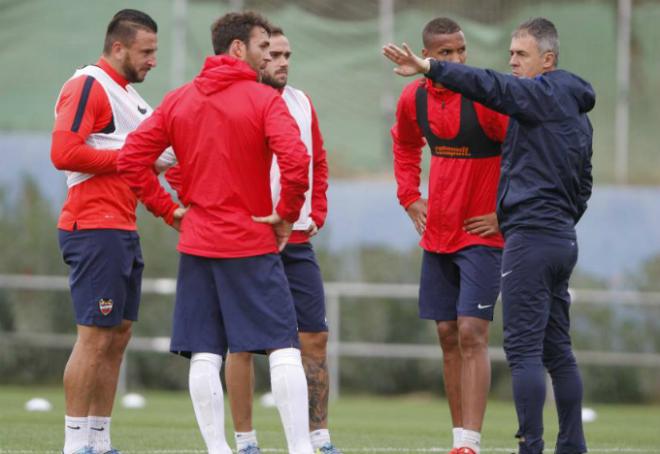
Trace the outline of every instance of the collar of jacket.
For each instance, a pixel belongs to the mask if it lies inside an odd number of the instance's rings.
[[[458,93],[452,91],[446,88],[442,87],[436,87],[432,80],[426,78],[421,80],[422,83],[424,83],[427,91],[432,96],[436,98],[445,100],[449,98],[457,95]]]

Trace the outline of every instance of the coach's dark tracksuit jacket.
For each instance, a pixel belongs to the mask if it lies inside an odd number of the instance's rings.
[[[586,114],[595,106],[595,93],[590,84],[572,73],[561,70],[551,71],[532,79],[520,78],[491,71],[478,69],[464,65],[432,60],[428,77],[449,89],[458,92],[494,110],[510,116],[510,125],[502,150],[501,178],[498,189],[497,210],[500,227],[505,236],[520,228],[537,230],[575,236],[574,226],[583,214],[592,190],[591,160],[592,152],[592,127]]]

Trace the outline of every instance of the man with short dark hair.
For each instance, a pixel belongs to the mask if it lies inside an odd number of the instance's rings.
[[[280,253],[295,305],[302,357],[308,384],[310,436],[313,448],[324,454],[340,454],[339,450],[332,444],[328,427],[328,409],[329,381],[327,365],[327,353],[328,331],[323,284],[321,274],[310,239],[324,224],[327,212],[328,164],[315,109],[306,94],[288,84],[289,64],[292,53],[289,41],[280,28],[272,28],[269,51],[270,58],[261,74],[262,82],[278,90],[299,127],[301,138],[311,159],[309,167],[310,186],[300,216],[293,226],[293,232],[286,246]],[[227,360],[225,375],[235,428],[236,448],[239,454],[255,454],[259,452],[257,437],[252,425],[253,365],[251,352],[229,353]],[[280,172],[277,160],[273,160],[271,171],[271,190],[274,204],[280,198]]]
[[[160,184],[152,168],[159,155],[171,144],[180,169],[179,198],[188,209],[182,221],[178,249],[181,253],[170,351],[190,358],[189,386],[196,417],[209,454],[231,454],[224,432],[223,392],[219,374],[223,357],[228,352],[268,352],[272,390],[282,421],[290,454],[309,454],[313,452],[308,431],[307,386],[299,348],[294,305],[278,251],[284,247],[302,207],[308,184],[309,158],[296,125],[279,93],[256,80],[268,59],[270,24],[257,13],[228,13],[212,25],[212,41],[216,55],[207,58],[199,75],[191,82],[167,94],[152,116],[129,136],[119,158],[120,173],[152,214],[168,219],[178,206]],[[274,210],[269,183],[269,173],[274,152],[281,171],[281,195]]]
[[[590,84],[572,73],[557,69],[559,49],[558,33],[553,23],[545,18],[535,18],[521,24],[513,33],[510,49],[512,76],[449,63],[418,58],[405,44],[403,50],[391,44],[383,49],[385,56],[397,64],[396,72],[401,75],[425,73],[429,78],[503,113],[510,114],[511,122],[503,148],[502,173],[498,190],[497,214],[505,242],[501,273],[504,329],[504,347],[512,375],[513,391],[519,425],[517,433],[520,454],[539,454],[543,452],[543,408],[546,392],[544,368],[551,375],[559,421],[559,432],[555,449],[556,454],[576,454],[586,452],[581,413],[583,386],[571,346],[569,313],[570,303],[568,283],[577,258],[576,224],[585,212],[592,187],[591,164],[593,131],[587,114],[595,106],[595,94]]]
[[[66,405],[64,454],[80,454],[117,453],[110,444],[110,420],[123,353],[130,339],[132,322],[137,320],[143,263],[135,219],[136,197],[118,175],[116,167],[118,152],[128,134],[151,114],[151,109],[130,84],[142,82],[150,70],[156,66],[157,26],[153,19],[141,11],[127,9],[118,12],[108,25],[102,56],[97,63],[79,69],[63,86],[56,104],[50,158],[57,169],[66,171],[68,192],[58,223],[60,246],[64,260],[70,269],[70,284],[77,326],[77,339],[65,369],[63,377]]]
[[[420,244],[424,250],[421,271],[419,306],[420,318],[434,320],[443,354],[443,376],[453,427],[452,454],[460,448],[479,454],[482,426],[490,383],[490,361],[488,355],[488,333],[500,287],[500,270],[503,239],[498,229],[495,208],[501,149],[508,123],[508,118],[427,79],[422,79],[405,86],[398,103],[395,123],[392,128],[394,167],[398,188],[398,198],[422,238]],[[430,21],[423,29],[423,56],[463,64],[467,57],[465,37],[459,25],[450,18],[440,17]],[[428,200],[422,198],[419,190],[422,152],[426,140],[431,152]]]

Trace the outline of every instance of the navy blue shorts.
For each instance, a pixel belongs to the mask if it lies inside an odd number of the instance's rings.
[[[321,332],[328,331],[326,316],[325,299],[321,273],[311,243],[303,243],[301,244],[288,244],[281,253],[284,268],[295,305],[298,328],[299,332]]]
[[[501,249],[485,246],[472,246],[450,254],[438,254],[427,251],[423,252],[419,299],[419,310],[420,318],[438,321],[456,321],[458,316],[469,316],[492,321],[495,305],[500,289]]]
[[[212,353],[224,356],[228,349],[232,352],[260,352],[282,348],[299,347],[296,325],[296,316],[293,301],[280,256],[275,253],[251,257],[214,259],[190,255],[181,253],[180,258],[170,351],[188,357],[193,353]]]
[[[69,231],[59,230],[59,242],[64,261],[70,268],[69,282],[77,324],[105,327],[118,326],[124,320],[136,321],[138,317],[142,275],[144,264],[137,232],[114,229],[91,229]]]

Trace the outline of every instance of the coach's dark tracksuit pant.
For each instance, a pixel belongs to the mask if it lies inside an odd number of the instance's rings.
[[[578,249],[574,232],[558,233],[519,229],[507,234],[502,260],[502,292],[504,335],[504,348],[512,376],[513,393],[519,424],[518,434],[520,454],[539,454],[543,452],[543,407],[546,395],[545,368],[551,375],[559,421],[559,431],[555,453],[560,454],[576,454],[586,452],[581,416],[581,407],[583,390],[580,374],[572,351],[569,330],[570,322],[569,318],[570,298],[568,291],[568,282],[576,262]]]

